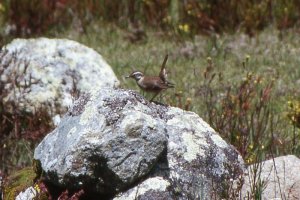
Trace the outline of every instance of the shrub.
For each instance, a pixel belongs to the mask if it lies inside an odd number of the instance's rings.
[[[185,1],[175,0],[153,0],[133,1],[135,0],[122,1],[100,0],[102,1],[84,0],[80,1],[62,0],[4,0],[0,5],[0,14],[10,26],[11,34],[18,36],[40,35],[48,31],[50,27],[63,28],[72,25],[77,26],[81,32],[85,32],[85,28],[92,20],[101,18],[106,21],[113,22],[125,28],[130,23],[142,22],[147,25],[164,28],[168,27],[176,31],[188,30],[189,34],[198,33],[210,34],[212,32],[233,31],[238,29],[242,29],[251,36],[255,34],[257,30],[261,30],[271,24],[275,25],[281,30],[291,27],[299,21],[300,2],[296,0],[278,0],[274,1],[268,0],[256,0],[252,1],[244,0],[217,1],[201,0],[189,0]]]
[[[198,92],[199,97],[203,99],[205,110],[206,108],[206,117],[210,125],[224,138],[231,144],[235,146],[241,154],[248,164],[261,161],[265,155],[257,152],[265,152],[270,155],[271,151],[273,129],[276,118],[273,113],[272,106],[273,97],[272,92],[275,80],[269,80],[261,75],[257,75],[249,71],[245,70],[243,78],[236,83],[224,81],[222,72],[216,73],[211,58],[209,58],[207,67],[203,74],[203,82],[202,82]],[[247,63],[249,58],[245,58]]]

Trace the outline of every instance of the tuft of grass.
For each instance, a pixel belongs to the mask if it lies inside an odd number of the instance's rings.
[[[36,175],[32,167],[27,167],[23,169],[18,171],[17,171],[10,176],[6,178],[3,188],[4,188],[3,193],[3,195],[4,199],[11,200],[15,199],[16,195],[20,192],[26,189],[33,184],[33,181]]]

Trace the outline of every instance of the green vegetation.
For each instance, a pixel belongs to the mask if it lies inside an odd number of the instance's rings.
[[[9,177],[7,179],[3,188],[4,188],[4,199],[10,200],[15,199],[16,195],[20,192],[32,185],[33,185],[33,181],[36,176],[36,175],[33,170],[32,167],[27,167],[15,173]]]
[[[75,4],[70,1],[51,1],[5,0],[0,3],[0,45],[4,45],[17,36],[28,37],[36,37],[40,36],[66,38],[78,41],[98,51],[111,66],[121,82],[122,88],[139,90],[134,81],[125,79],[124,77],[136,69],[152,75],[156,75],[166,53],[170,54],[167,64],[170,80],[176,84],[175,89],[167,91],[158,99],[165,103],[195,112],[219,132],[221,136],[239,150],[247,164],[255,163],[278,155],[293,154],[300,156],[300,54],[299,20],[300,4],[297,0],[259,0],[250,1],[246,0],[214,1],[198,0],[178,1],[153,0],[130,1],[79,1]],[[2,128],[0,134],[0,172],[8,173],[17,168],[31,165],[31,161],[34,147],[44,134],[40,134],[32,140],[32,133],[50,129],[49,118],[41,112],[36,118],[44,118],[40,130],[32,129],[25,124],[36,116],[21,116],[11,111],[10,106],[3,102],[3,92],[0,96],[0,119]],[[251,194],[258,198],[262,187],[259,179]],[[14,119],[21,120],[20,127],[15,129]],[[21,130],[27,134],[21,139],[17,130]],[[0,89],[4,86],[1,82]]]
[[[100,0],[96,1],[92,0],[73,1],[67,0],[55,0],[51,1],[43,0],[3,0],[0,5],[0,12],[2,20],[14,25],[11,33],[18,36],[24,36],[37,35],[48,32],[49,28],[55,27],[61,29],[74,25],[75,20],[81,27],[83,32],[86,32],[85,28],[90,25],[92,20],[96,18],[115,23],[122,27],[127,27],[128,23],[136,23],[140,22],[146,25],[154,27],[158,26],[164,29],[169,28],[173,29],[177,32],[184,31],[192,34],[199,33],[209,34],[215,32],[242,30],[251,36],[255,35],[258,31],[268,27],[272,22],[280,31],[293,26],[299,22],[300,4],[298,0],[235,0],[221,1],[199,0],[189,0],[185,1],[177,0],[134,0],[122,1]]]
[[[212,125],[226,139],[242,151],[243,157],[251,163],[257,159],[249,158],[257,152],[259,148],[263,148],[267,157],[276,152],[276,155],[300,152],[294,152],[300,145],[299,139],[293,144],[293,138],[299,138],[299,135],[293,136],[294,129],[287,117],[288,107],[288,101],[299,96],[300,65],[298,57],[300,41],[294,30],[288,30],[283,38],[278,37],[279,31],[269,29],[262,32],[255,38],[251,38],[241,33],[233,35],[215,35],[211,37],[197,36],[191,39],[180,40],[175,36],[165,36],[169,33],[158,34],[152,29],[146,31],[148,39],[138,44],[133,44],[128,40],[123,40],[127,33],[114,25],[95,25],[87,29],[87,34],[70,38],[81,42],[95,49],[104,56],[122,82],[121,87],[126,88],[138,89],[134,82],[123,78],[133,70],[140,70],[153,75],[157,74],[165,54],[169,52],[170,56],[167,66],[170,72],[169,77],[176,85],[175,90],[165,91],[162,101],[183,108],[189,103],[188,109],[197,113]],[[237,113],[229,116],[228,111]],[[270,153],[273,147],[274,152]],[[224,124],[225,119],[228,123]]]

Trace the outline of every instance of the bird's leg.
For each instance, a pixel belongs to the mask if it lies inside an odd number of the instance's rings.
[[[160,93],[159,98],[160,103],[163,99],[164,95],[163,93],[162,93]]]
[[[150,102],[154,101],[152,100],[161,92],[157,92],[157,94],[156,92],[152,98],[151,98]]]

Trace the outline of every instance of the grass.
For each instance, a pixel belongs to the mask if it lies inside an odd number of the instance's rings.
[[[33,184],[33,181],[36,175],[31,167],[27,167],[15,173],[8,178],[7,181],[4,186],[5,190],[4,191],[3,190],[5,199],[11,200],[15,198],[17,194],[18,194],[22,191],[23,191]]]
[[[250,72],[264,76],[262,81],[271,81],[270,77],[276,79],[274,92],[277,97],[274,102],[273,110],[282,117],[280,133],[287,133],[292,130],[292,126],[285,126],[289,123],[282,113],[287,111],[287,101],[292,98],[299,95],[300,67],[299,50],[300,43],[299,34],[292,29],[284,33],[282,39],[279,39],[280,32],[272,28],[265,30],[252,39],[241,33],[237,33],[233,35],[215,35],[211,37],[200,36],[190,37],[185,35],[181,37],[170,32],[158,32],[151,29],[146,29],[147,38],[144,41],[134,44],[125,39],[127,32],[114,25],[104,23],[100,21],[92,24],[87,27],[86,34],[78,34],[72,29],[67,31],[58,33],[54,31],[50,32],[49,36],[53,37],[68,38],[82,43],[98,51],[111,66],[121,82],[121,87],[132,89],[139,90],[134,81],[123,78],[134,70],[139,70],[152,75],[158,74],[160,66],[166,53],[170,54],[167,66],[170,72],[169,77],[176,85],[176,89],[166,91],[164,100],[167,102],[176,102],[175,94],[181,93],[183,101],[189,97],[191,100],[191,111],[195,112],[205,119],[207,110],[201,96],[200,98],[198,92],[203,83],[203,74],[206,69],[208,56],[212,59],[214,69],[216,73],[221,73],[226,84],[235,86],[246,76],[246,72]],[[243,68],[243,64],[247,59],[247,66]],[[213,83],[217,88],[219,83]]]
[[[117,27],[110,25],[102,25],[104,24],[91,27],[87,30],[87,35],[74,36],[68,32],[58,34],[58,37],[66,37],[80,42],[98,51],[111,66],[122,83],[120,87],[138,89],[133,81],[123,78],[134,70],[146,71],[147,74],[157,74],[165,54],[169,52],[170,56],[167,66],[170,71],[169,78],[176,83],[176,92],[183,91],[183,96],[193,98],[193,107],[192,111],[197,112],[200,116],[204,114],[201,108],[202,104],[194,94],[200,85],[207,65],[207,57],[211,57],[216,71],[223,73],[223,77],[227,82],[236,83],[242,79],[245,71],[265,75],[266,81],[269,75],[274,78],[278,77],[275,87],[275,92],[279,97],[276,101],[276,109],[279,113],[286,110],[286,102],[291,96],[300,95],[298,90],[300,75],[300,60],[298,56],[300,52],[299,46],[300,44],[299,34],[292,30],[288,31],[282,40],[278,39],[278,32],[272,28],[261,33],[255,38],[250,38],[240,33],[233,35],[219,35],[212,37],[197,36],[193,39],[189,38],[184,39],[173,36],[167,36],[167,32],[159,34],[152,30],[147,30],[147,39],[144,43],[133,44],[129,41],[124,39],[126,33]],[[243,63],[248,57],[249,61],[245,69]],[[174,95],[174,91],[168,91],[168,95]]]
[[[254,143],[261,139],[265,140],[266,145],[261,144],[268,154],[262,154],[264,159],[270,156],[270,148],[274,148],[275,155],[289,154],[293,153],[300,155],[299,151],[292,151],[300,147],[299,138],[291,148],[294,132],[296,131],[295,137],[299,136],[299,130],[294,128],[286,116],[288,109],[287,102],[300,96],[300,69],[299,48],[300,44],[299,33],[294,28],[281,33],[272,27],[251,38],[242,33],[217,35],[211,37],[182,35],[168,31],[161,32],[150,29],[144,29],[147,35],[146,39],[138,43],[133,43],[125,39],[127,32],[114,25],[99,22],[87,27],[87,35],[74,34],[72,30],[57,34],[58,37],[66,37],[80,42],[98,51],[111,66],[121,82],[121,87],[131,89],[139,90],[134,81],[123,78],[134,70],[139,70],[148,74],[154,75],[158,74],[161,64],[166,53],[170,54],[167,66],[170,72],[169,77],[172,82],[176,83],[176,88],[169,90],[164,93],[162,101],[183,108],[186,101],[191,101],[190,110],[197,113],[207,121],[209,115],[205,97],[198,92],[205,86],[206,82],[204,75],[208,65],[207,58],[211,59],[214,73],[222,75],[222,82],[215,80],[210,83],[210,87],[214,89],[215,97],[221,99],[225,94],[225,86],[236,88],[247,78],[247,74],[251,73],[261,78],[261,84],[265,87],[269,82],[274,82],[271,100],[267,102],[268,110],[271,120],[267,126],[263,138],[252,139]],[[271,137],[275,137],[275,146],[268,141]],[[256,91],[255,99],[259,94],[263,88]],[[227,141],[231,140],[225,137]]]
[[[111,66],[119,79],[123,88],[139,90],[134,81],[124,78],[134,70],[139,70],[147,74],[154,75],[158,74],[162,62],[166,53],[170,56],[166,66],[170,72],[169,79],[176,84],[175,89],[166,90],[160,100],[166,103],[193,111],[218,130],[225,140],[240,142],[239,137],[246,137],[246,141],[243,147],[247,152],[243,154],[245,160],[249,164],[279,155],[291,154],[300,155],[299,129],[293,126],[287,115],[289,111],[288,101],[299,98],[300,94],[300,47],[300,40],[299,33],[293,28],[282,33],[271,27],[251,38],[242,33],[207,36],[197,36],[191,37],[187,34],[175,33],[171,31],[162,32],[146,28],[147,38],[137,43],[133,43],[126,39],[127,32],[117,26],[99,21],[89,25],[86,29],[86,34],[79,34],[72,29],[61,32],[50,31],[48,37],[68,38],[84,44],[98,51]],[[243,136],[238,128],[219,127],[215,121],[211,121],[210,116],[215,120],[221,115],[229,110],[229,105],[224,106],[221,101],[225,101],[228,87],[232,88],[230,95],[238,96],[240,86],[247,81],[249,81],[248,89],[253,89],[252,96],[245,101],[254,105],[251,109],[245,111],[245,118],[248,123],[247,116],[259,116],[251,121],[247,133]],[[272,93],[263,106],[265,114],[266,123],[262,123],[263,129],[259,138],[255,137],[258,131],[257,127],[261,114],[255,106],[260,101],[261,94],[272,81]],[[211,90],[213,95],[211,100],[201,92],[203,88]],[[259,86],[255,86],[257,80],[261,81]],[[216,116],[212,117],[211,111],[216,112]],[[237,120],[244,116],[242,115],[232,119]],[[232,129],[230,135],[225,133]],[[251,73],[253,78],[248,78]],[[236,112],[242,112],[238,108]],[[146,95],[147,99],[151,97]]]
[[[91,27],[87,32],[87,35],[75,36],[67,33],[63,34],[58,34],[59,37],[67,37],[80,42],[98,51],[107,61],[110,64],[122,83],[122,87],[129,88],[135,88],[135,84],[131,83],[124,79],[124,76],[128,74],[134,69],[145,71],[149,74],[157,74],[164,57],[167,52],[171,54],[167,66],[170,71],[169,77],[177,84],[176,91],[182,90],[186,96],[193,97],[195,88],[199,87],[199,80],[206,67],[207,63],[206,58],[211,57],[217,70],[224,72],[224,78],[233,83],[241,79],[241,74],[245,70],[242,65],[248,55],[250,57],[246,70],[256,73],[279,76],[279,82],[276,86],[276,91],[284,94],[280,97],[285,97],[288,95],[293,95],[298,86],[294,83],[300,78],[299,57],[298,59],[300,41],[297,33],[290,30],[281,41],[277,37],[278,32],[271,29],[266,31],[251,39],[242,34],[216,36],[216,39],[205,37],[197,36],[193,39],[180,40],[175,37],[170,37],[158,34],[152,30],[147,31],[147,40],[143,43],[133,44],[123,38],[126,33],[114,26]],[[190,49],[191,58],[187,58],[184,53],[185,49]],[[196,106],[194,111],[201,113]],[[216,48],[211,44],[216,42]],[[196,104],[198,104],[197,99],[194,99]],[[285,98],[280,98],[280,100],[285,100]]]

